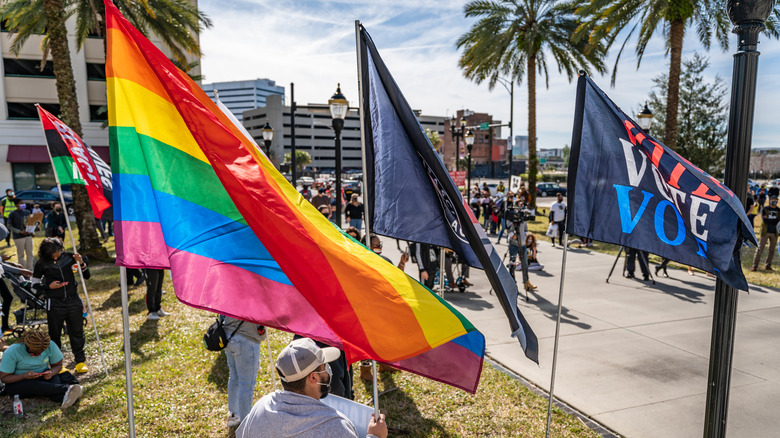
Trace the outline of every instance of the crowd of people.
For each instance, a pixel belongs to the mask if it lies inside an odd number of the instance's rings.
[[[780,246],[778,246],[778,234],[780,234],[780,207],[778,207],[778,196],[780,196],[780,190],[777,186],[771,187],[761,186],[757,191],[749,190],[745,206],[746,212],[752,226],[756,226],[755,218],[760,217],[760,222],[758,235],[759,241],[750,270],[757,271],[761,261],[761,257],[768,244],[768,249],[763,269],[768,271],[772,271],[772,263],[776,247],[780,253]]]

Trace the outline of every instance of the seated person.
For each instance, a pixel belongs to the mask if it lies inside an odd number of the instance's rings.
[[[258,401],[236,431],[236,438],[268,436],[357,437],[356,429],[353,423],[341,413],[319,401],[328,395],[332,376],[329,363],[339,358],[341,351],[332,347],[320,348],[309,337],[294,340],[282,350],[276,361],[276,370],[281,378],[283,390],[274,392],[265,396]],[[373,417],[369,425],[367,438],[386,438],[388,432],[383,413],[378,420]]]
[[[526,244],[528,252],[528,270],[541,270],[545,267],[539,263],[537,259],[537,240],[535,235],[529,232],[526,236]]]
[[[0,379],[6,386],[5,392],[11,397],[18,394],[21,398],[44,397],[61,404],[61,409],[66,409],[74,404],[82,394],[82,387],[78,384],[64,384],[65,380],[76,380],[68,373],[60,374],[62,367],[63,354],[46,332],[35,330],[27,330],[23,337],[23,342],[17,343],[11,346],[4,352],[0,365]]]

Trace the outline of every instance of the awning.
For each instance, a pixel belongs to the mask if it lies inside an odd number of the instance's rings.
[[[49,156],[45,146],[15,145],[10,145],[8,151],[6,161],[10,163],[46,163],[50,162]],[[97,153],[106,163],[110,163],[110,159],[109,148],[106,146],[94,146],[93,148]]]

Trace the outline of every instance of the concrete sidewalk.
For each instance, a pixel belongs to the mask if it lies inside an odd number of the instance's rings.
[[[703,428],[715,280],[700,273],[690,277],[686,271],[669,269],[670,278],[656,278],[656,285],[622,277],[622,260],[607,284],[605,280],[615,257],[581,249],[570,249],[568,255],[555,392],[556,397],[620,434],[632,438],[693,437],[702,436]],[[761,437],[780,436],[777,411],[780,401],[780,290],[752,285],[750,294],[740,293],[727,433],[732,437]],[[496,296],[492,294],[486,276],[480,270],[472,270],[470,281],[476,285],[464,293],[446,293],[445,298],[457,308],[485,335],[489,357],[542,388],[549,389],[561,264],[562,248],[554,247],[547,240],[539,243],[539,261],[545,265],[544,271],[530,272],[531,282],[540,288],[529,296],[529,301],[519,300],[518,305],[539,338],[540,366],[525,358],[517,341],[509,336],[509,327]],[[385,254],[395,261],[400,257],[391,238],[386,240]],[[409,262],[406,272],[416,276],[417,269]],[[502,244],[496,247],[502,256],[507,248]]]

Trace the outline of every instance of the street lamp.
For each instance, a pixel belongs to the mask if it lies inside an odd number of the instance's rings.
[[[653,115],[646,102],[641,112],[637,116],[637,123],[642,130],[647,131],[649,130],[652,124],[653,119]]]
[[[464,137],[468,153],[467,158],[467,198],[468,200],[467,202],[470,206],[471,191],[471,158],[472,150],[475,138],[473,133],[470,128],[466,133]]]
[[[460,139],[462,139],[465,131],[465,127],[467,122],[465,116],[459,120],[453,115],[450,121],[451,132],[456,148],[456,154],[455,158],[456,162],[455,170],[459,170],[460,149]]]
[[[509,92],[510,96],[510,112],[509,131],[510,131],[508,144],[509,162],[509,172],[510,186],[511,184],[511,180],[513,165],[513,158],[514,138],[513,134],[514,118],[513,112],[514,106],[514,90],[513,86],[514,84],[514,80],[505,79],[500,77],[497,77],[498,82],[502,84],[507,91]],[[509,86],[506,86],[508,82]]]
[[[273,138],[274,132],[272,128],[269,123],[269,119],[266,119],[266,123],[261,130],[263,139],[267,154],[270,160],[271,152],[271,143]]]
[[[336,91],[328,102],[329,107],[332,118],[332,125],[335,132],[335,151],[336,195],[336,216],[335,224],[340,228],[342,224],[341,218],[342,214],[341,179],[342,168],[341,145],[341,132],[344,126],[344,121],[349,108],[349,103],[341,92],[339,83]]]

